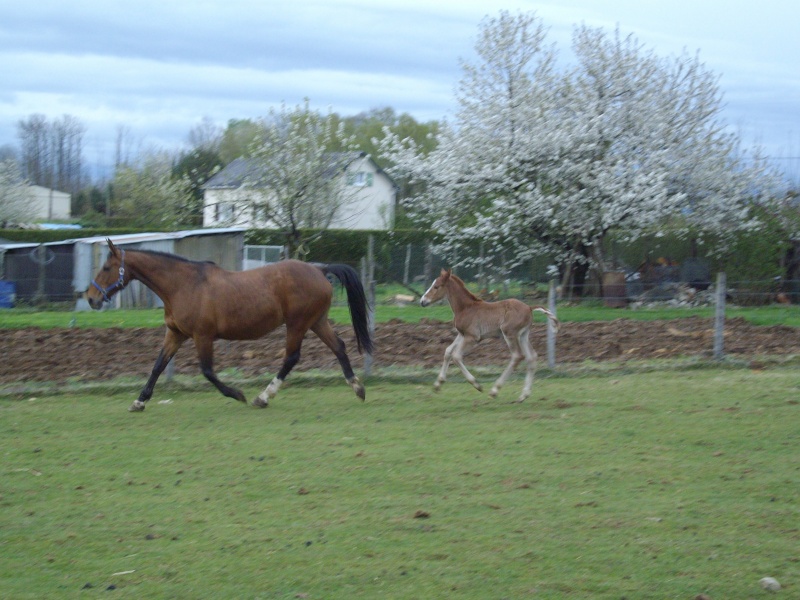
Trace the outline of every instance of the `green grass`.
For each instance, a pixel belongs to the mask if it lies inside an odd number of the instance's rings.
[[[0,401],[1,494],[0,499],[0,597],[7,599],[79,597],[150,598],[306,598],[311,599],[402,598],[692,598],[701,593],[730,600],[760,597],[759,578],[773,575],[784,585],[783,597],[797,597],[800,586],[800,431],[800,376],[796,369],[704,371],[538,380],[530,402],[510,405],[522,381],[514,379],[494,402],[474,391],[455,374],[437,396],[428,384],[367,382],[368,402],[360,403],[346,385],[295,375],[266,411],[242,406],[211,391],[194,392],[161,385],[144,414],[126,412],[136,392],[86,392]],[[259,388],[245,388],[251,398]]]
[[[110,310],[86,312],[37,311],[29,309],[0,309],[0,329],[8,329],[28,327],[53,328],[76,327],[94,328],[119,327],[161,327],[163,323],[163,309]],[[661,307],[636,310],[616,309],[597,305],[588,304],[576,306],[560,306],[557,310],[559,319],[564,322],[606,321],[622,318],[641,320],[672,319],[694,316],[709,318],[714,317],[714,309],[710,307],[696,308],[669,308]],[[741,317],[757,325],[785,325],[800,328],[800,305],[774,305],[759,307],[728,307],[726,314],[727,318]],[[376,323],[383,323],[394,320],[416,323],[424,319],[452,321],[452,311],[446,303],[424,308],[416,304],[401,306],[377,304],[375,314]],[[349,310],[345,305],[337,304],[330,311],[331,319],[339,323],[350,323]]]

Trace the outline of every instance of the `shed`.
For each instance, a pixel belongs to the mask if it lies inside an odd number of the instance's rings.
[[[0,245],[0,273],[3,278],[16,284],[16,299],[29,302],[42,298],[50,302],[73,301],[88,289],[95,274],[105,260],[107,253],[106,236],[81,238],[43,244],[28,243]],[[241,270],[243,262],[244,230],[238,228],[206,229],[161,233],[146,233],[107,236],[123,249],[144,249],[178,254],[194,260],[211,260],[227,270]],[[162,306],[161,300],[139,282],[132,282],[125,290],[114,297],[113,307],[145,307]]]

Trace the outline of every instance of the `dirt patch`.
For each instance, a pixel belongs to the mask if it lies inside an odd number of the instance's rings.
[[[27,381],[97,381],[123,376],[148,376],[161,346],[164,329],[28,329],[3,331],[0,335],[0,383]],[[688,318],[668,321],[636,321],[621,319],[608,322],[563,323],[557,339],[557,359],[560,364],[587,361],[619,361],[690,356],[710,356],[713,346],[711,319]],[[430,321],[417,324],[394,322],[376,325],[375,366],[416,366],[430,368],[439,367],[445,349],[455,337],[452,323]],[[746,358],[768,355],[800,354],[800,329],[786,326],[757,327],[738,317],[726,321],[725,354]],[[215,346],[215,367],[217,371],[234,367],[247,376],[271,376],[279,369],[282,359],[284,332],[280,329],[257,341],[216,341]],[[339,369],[333,354],[311,334],[307,337],[297,370]],[[502,340],[486,339],[467,356],[467,364],[477,366],[503,365],[508,361],[508,353]],[[176,357],[176,373],[197,375],[199,370],[193,344],[189,340]],[[357,353],[352,329],[348,326],[336,326],[337,333],[346,341],[355,370],[363,367],[363,358]],[[546,353],[545,326],[539,322],[531,333],[532,344],[542,358]]]

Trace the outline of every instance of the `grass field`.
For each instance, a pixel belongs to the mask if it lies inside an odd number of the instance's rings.
[[[0,444],[2,455],[0,597],[6,599],[79,598],[300,598],[315,599],[394,598],[691,599],[704,592],[715,600],[765,597],[758,580],[771,575],[784,585],[780,597],[800,597],[800,376],[796,369],[707,370],[539,380],[527,404],[510,404],[522,382],[513,380],[498,400],[490,402],[456,378],[435,396],[427,384],[368,381],[368,402],[360,403],[342,381],[290,380],[268,410],[245,407],[211,392],[191,392],[165,385],[144,414],[126,412],[135,392],[100,391],[0,401]]]
[[[163,327],[163,309],[107,310],[96,312],[46,311],[28,309],[0,309],[0,329],[31,327],[51,328],[68,327]],[[686,308],[663,307],[635,310],[609,308],[598,304],[558,307],[558,318],[564,322],[605,321],[622,318],[642,320],[673,319],[694,316],[709,318],[714,316],[714,307]],[[757,325],[784,325],[800,327],[800,305],[771,305],[760,307],[728,307],[725,315],[729,318],[742,317]],[[382,323],[396,319],[413,323],[425,319],[448,321],[452,320],[452,310],[445,303],[422,309],[417,303],[403,306],[377,304],[375,311],[375,322]],[[350,323],[348,307],[340,304],[332,307],[330,317],[338,323]]]

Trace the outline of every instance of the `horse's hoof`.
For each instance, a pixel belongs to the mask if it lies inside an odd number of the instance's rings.
[[[363,401],[365,401],[365,396],[366,396],[364,387],[359,385],[359,386],[354,390],[358,398],[359,398]]]
[[[492,389],[489,393],[490,398],[496,398],[499,392],[500,391],[496,389]]]
[[[139,400],[133,402],[131,406],[128,409],[129,412],[141,412],[145,410],[145,403]]]
[[[260,396],[258,396],[252,403],[253,406],[259,408],[267,408],[269,405],[268,399],[264,399]]]
[[[481,384],[479,383],[475,383],[477,384],[473,384],[475,388],[478,392],[483,392],[483,388]]]

